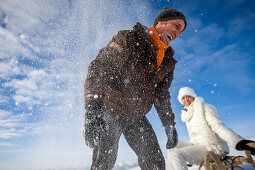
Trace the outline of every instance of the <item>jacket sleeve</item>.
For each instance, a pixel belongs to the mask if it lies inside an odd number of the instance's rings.
[[[90,63],[86,80],[85,79],[84,87],[85,103],[87,103],[91,100],[92,100],[94,95],[103,95],[105,90],[114,79],[118,78],[119,73],[121,69],[123,60],[120,60],[121,54],[121,53],[119,49],[108,46],[100,50],[95,60]]]
[[[163,126],[166,126],[171,124],[175,124],[174,121],[175,116],[174,115],[172,111],[170,100],[171,97],[170,96],[169,88],[171,84],[173,77],[173,72],[169,72],[161,82],[157,84],[157,86],[155,90],[155,96],[154,104],[159,116]]]
[[[236,144],[240,141],[244,139],[243,138],[237,134],[232,130],[229,128],[219,119],[216,108],[212,105],[208,104],[205,104],[205,113],[206,119],[212,130],[221,138],[230,144],[235,148]]]

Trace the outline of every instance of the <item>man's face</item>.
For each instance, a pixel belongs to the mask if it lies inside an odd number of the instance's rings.
[[[184,96],[181,101],[182,101],[182,104],[186,107],[188,107],[194,100],[195,99],[191,96]]]
[[[181,34],[185,27],[185,23],[184,20],[180,19],[176,19],[172,20],[164,21],[159,21],[155,27],[158,33],[161,40],[162,41],[167,45],[169,45],[169,42],[177,38]]]

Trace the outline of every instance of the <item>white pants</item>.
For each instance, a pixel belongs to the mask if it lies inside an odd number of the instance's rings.
[[[188,170],[187,164],[192,165],[197,164],[195,165],[199,165],[204,160],[204,156],[207,151],[207,150],[206,146],[200,145],[192,145],[188,143],[181,141],[179,141],[176,147],[167,151],[167,160],[166,162],[167,166],[167,170]]]

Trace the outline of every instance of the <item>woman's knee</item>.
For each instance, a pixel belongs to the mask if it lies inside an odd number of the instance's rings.
[[[168,151],[168,153],[167,158],[168,162],[174,162],[172,161],[178,162],[182,164],[186,164],[187,160],[185,158],[181,153],[182,152],[178,152],[178,150],[176,151]]]
[[[168,151],[168,158],[172,159],[176,158],[174,159],[183,159],[183,156],[181,155],[182,154],[176,151]]]

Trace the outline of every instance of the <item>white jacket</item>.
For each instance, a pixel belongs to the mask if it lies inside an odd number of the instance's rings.
[[[190,143],[197,145],[206,145],[208,150],[220,155],[229,154],[229,149],[227,143],[231,144],[235,148],[236,144],[244,138],[238,135],[230,129],[219,119],[216,108],[213,105],[205,103],[203,97],[196,97],[194,101],[186,110],[188,111],[182,110],[181,118],[186,124],[190,138]]]

